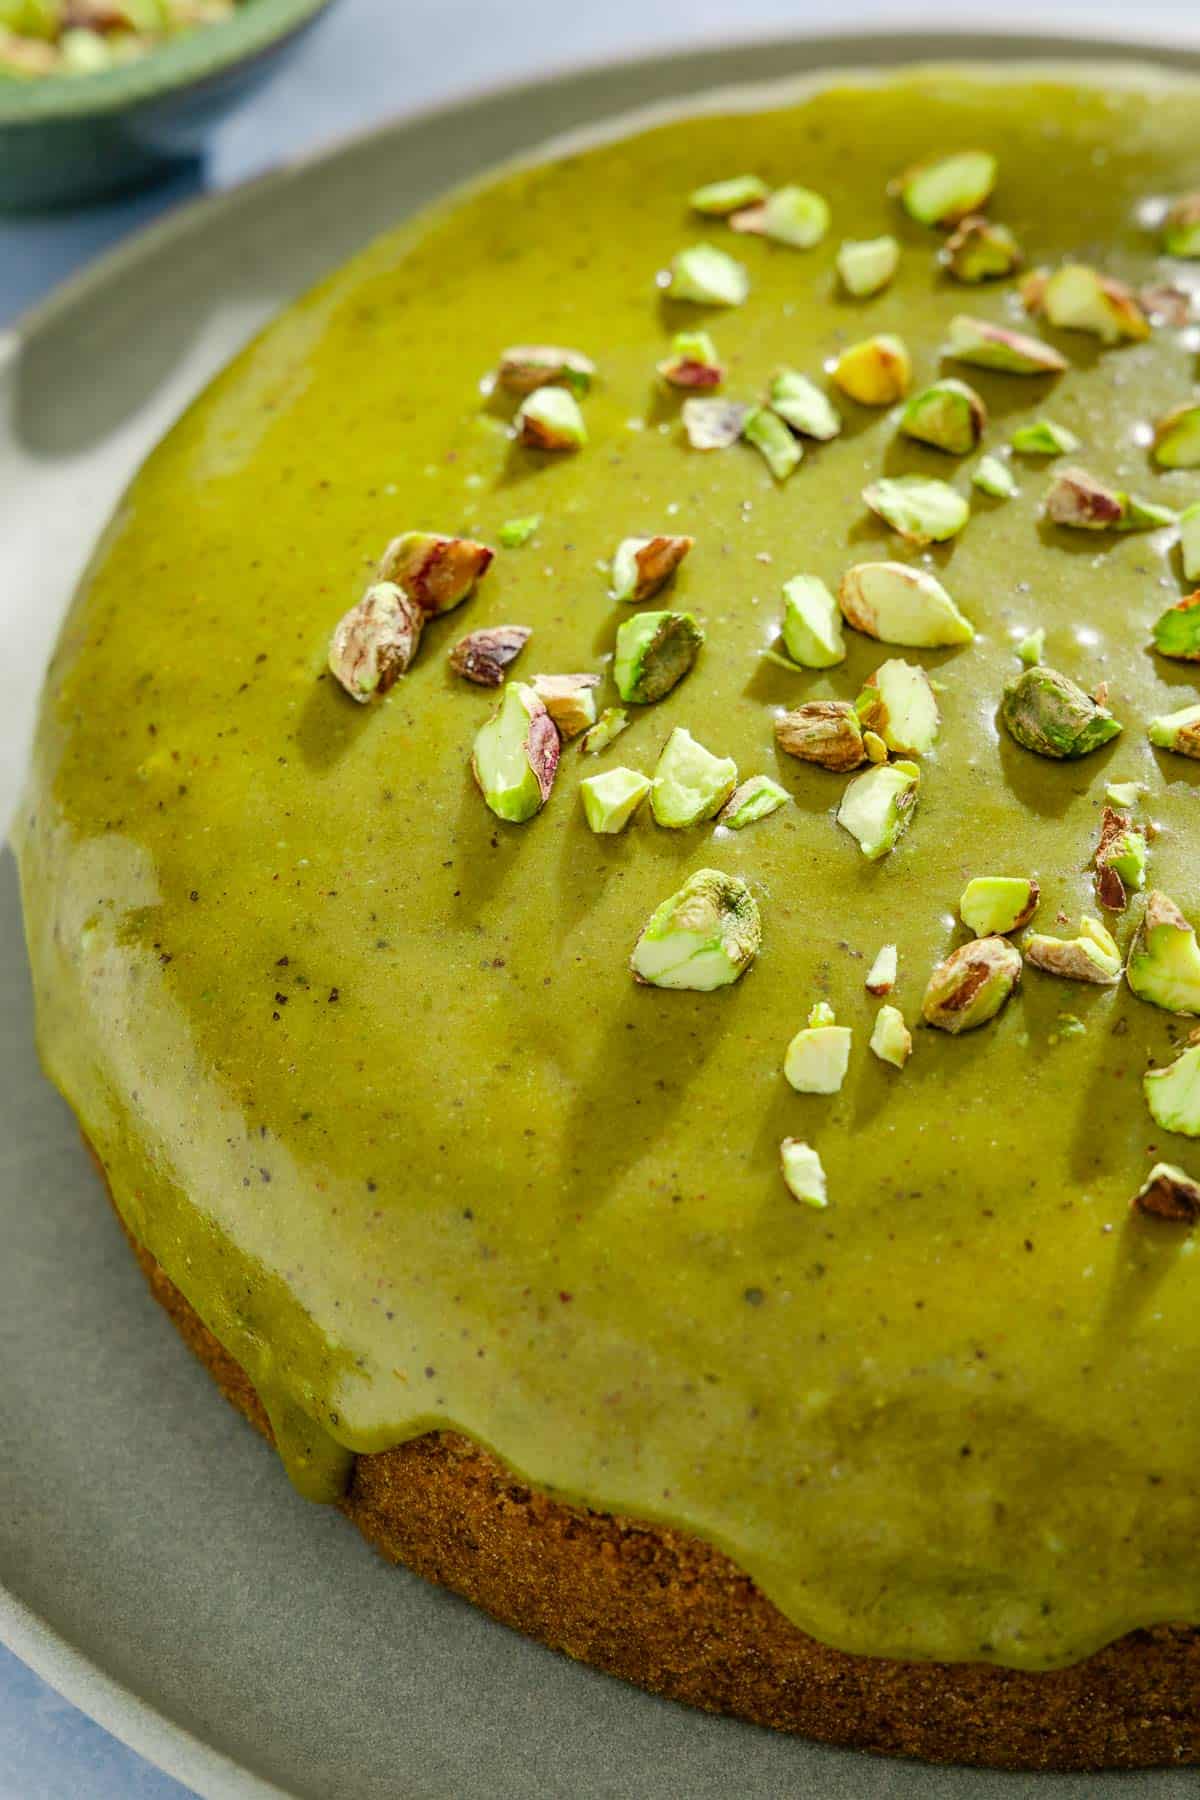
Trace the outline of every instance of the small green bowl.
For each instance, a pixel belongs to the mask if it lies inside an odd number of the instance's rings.
[[[97,198],[146,181],[168,164],[199,155],[216,121],[274,73],[332,0],[246,0],[233,19],[200,28],[124,65],[92,75],[51,76],[0,82],[0,210],[28,210]]]

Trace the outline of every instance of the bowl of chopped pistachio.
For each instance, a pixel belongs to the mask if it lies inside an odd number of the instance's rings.
[[[168,165],[200,154],[214,123],[270,75],[332,0],[0,0],[0,210],[30,209],[95,198],[145,181]]]

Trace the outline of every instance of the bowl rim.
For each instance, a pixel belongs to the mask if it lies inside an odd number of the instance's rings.
[[[230,19],[195,29],[125,64],[92,74],[43,76],[0,84],[0,129],[112,115],[199,84],[263,55],[300,32],[332,4],[334,0],[247,0]]]

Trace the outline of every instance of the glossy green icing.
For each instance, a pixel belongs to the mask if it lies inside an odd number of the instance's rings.
[[[1191,1153],[1152,1128],[1138,1079],[1182,1029],[1122,989],[1079,988],[1033,972],[998,1022],[958,1041],[924,1029],[902,1074],[871,1057],[866,971],[882,941],[900,945],[898,1001],[913,1024],[929,968],[961,937],[952,910],[972,874],[1036,874],[1043,929],[1093,906],[1087,869],[1108,779],[1147,782],[1155,883],[1197,911],[1196,766],[1149,750],[1143,722],[1192,698],[1194,674],[1147,651],[1148,630],[1180,582],[1162,538],[1071,536],[1040,525],[1041,469],[929,558],[980,634],[964,651],[914,654],[944,683],[942,739],[925,762],[920,810],[896,854],[870,865],[832,819],[845,780],[775,755],[773,709],[819,695],[852,697],[889,650],[855,635],[840,669],[791,674],[769,659],[787,578],[898,551],[858,494],[881,470],[967,477],[965,468],[894,434],[894,419],[847,405],[848,430],[778,486],[754,451],[689,452],[654,370],[677,328],[709,317],[657,298],[655,270],[702,237],[734,248],[753,276],[749,303],[712,324],[734,397],[753,398],[780,363],[810,372],[868,330],[903,333],[924,383],[955,310],[1020,324],[1011,288],[959,289],[936,272],[936,242],[884,197],[895,170],[938,150],[978,142],[1001,157],[996,203],[1035,263],[1079,253],[1137,280],[1162,272],[1136,209],[1148,197],[1200,186],[1196,92],[939,73],[827,91],[779,110],[703,116],[503,176],[373,249],[268,330],[185,417],[135,481],[84,582],[50,674],[20,845],[44,1059],[102,1156],[124,1216],[260,1387],[297,1484],[318,1497],[336,1492],[349,1458],[441,1425],[464,1429],[559,1495],[689,1527],[729,1550],[795,1622],[853,1651],[1043,1666],[1071,1661],[1136,1624],[1200,1617],[1200,1414],[1188,1375],[1200,1354],[1200,1262],[1191,1237],[1126,1211],[1152,1160]],[[604,667],[620,617],[597,566],[625,535],[694,532],[672,599],[701,617],[709,639],[693,674],[621,738],[620,760],[648,771],[673,726],[785,783],[796,804],[744,832],[588,831],[575,788],[602,764],[568,748],[547,810],[522,828],[499,825],[468,777],[470,742],[495,700],[450,675],[444,653],[465,629],[518,620],[535,630],[516,673]],[[322,673],[328,635],[391,534],[414,526],[496,539],[503,520],[534,511],[543,519],[533,544],[501,554],[473,602],[428,630],[416,666],[383,702],[358,708]],[[1195,496],[1195,477],[1154,474],[1134,430],[1191,392],[1196,350],[1186,334],[1161,330],[1149,344],[1107,352],[1075,335],[1052,406],[1100,477],[1174,503]],[[696,866],[740,872],[760,899],[765,947],[738,987],[705,996],[635,987],[627,958],[641,924]],[[1078,765],[1039,761],[998,732],[995,709],[1021,636],[1044,624],[1049,660],[1089,686],[1104,677],[1126,736]],[[516,450],[479,383],[506,342],[576,345],[599,363],[584,452],[558,460]],[[835,227],[819,250],[799,254],[687,217],[689,190],[745,168],[827,195]],[[834,1099],[795,1095],[780,1072],[785,1045],[820,996],[856,1031],[849,1079]],[[841,297],[832,264],[839,240],[892,230],[905,246],[894,286],[865,303]],[[962,369],[989,402],[992,448],[1048,406],[1048,383]],[[829,1172],[830,1210],[797,1206],[777,1170],[784,1135],[811,1140]]]

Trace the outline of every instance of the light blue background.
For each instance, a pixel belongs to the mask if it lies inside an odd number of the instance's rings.
[[[73,270],[167,208],[209,188],[227,185],[394,113],[582,59],[622,56],[683,41],[796,30],[939,25],[952,18],[960,28],[1096,27],[1101,15],[1094,0],[1063,0],[1034,8],[1008,4],[1000,14],[976,0],[851,0],[837,9],[809,0],[625,0],[582,7],[555,0],[343,0],[273,85],[221,129],[206,168],[180,173],[147,193],[75,213],[0,222],[0,325],[9,320]],[[187,1790],[129,1753],[0,1647],[0,1800],[184,1800]],[[1165,0],[1136,9],[1124,28],[1149,35],[1158,24],[1193,22],[1195,0]]]

